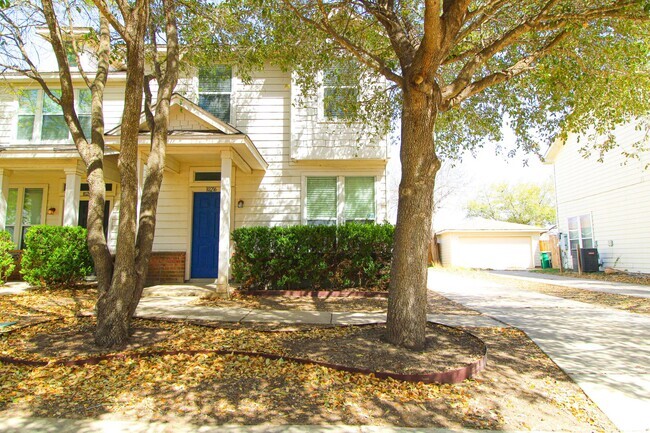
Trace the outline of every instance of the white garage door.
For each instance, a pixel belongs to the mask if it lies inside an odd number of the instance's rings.
[[[528,236],[520,237],[459,237],[457,244],[458,250],[454,255],[454,264],[461,267],[490,269],[526,269],[532,267],[531,258],[531,238]]]

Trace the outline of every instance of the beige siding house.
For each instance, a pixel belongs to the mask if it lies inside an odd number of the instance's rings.
[[[387,139],[358,139],[354,127],[347,126],[338,112],[328,112],[323,107],[322,94],[304,103],[290,73],[271,66],[254,73],[250,81],[243,82],[229,66],[216,66],[181,79],[172,103],[167,167],[160,197],[153,256],[150,267],[150,283],[211,279],[223,284],[228,280],[232,229],[245,226],[271,226],[297,224],[335,224],[353,220],[381,222],[386,220],[387,189],[386,185]],[[43,96],[43,92],[27,79],[15,76],[5,79],[0,88],[0,228],[10,230],[18,247],[28,226],[37,224],[60,225],[84,225],[87,211],[87,188],[84,168],[69,137],[59,111]],[[109,210],[106,226],[110,247],[115,248],[119,198],[119,177],[116,163],[119,150],[120,120],[123,103],[124,72],[112,72],[108,83],[105,103],[108,152],[106,156]],[[139,157],[139,174],[145,174],[149,140],[143,118]],[[77,93],[79,112],[84,112],[86,93]],[[45,74],[52,88],[57,88],[58,73]]]
[[[633,272],[650,273],[650,155],[648,137],[646,127],[635,123],[630,123],[616,128],[613,132],[618,147],[606,153],[602,162],[598,161],[598,154],[583,158],[580,149],[586,144],[573,134],[564,142],[557,141],[551,146],[545,158],[547,162],[554,165],[557,201],[558,228],[561,234],[565,265],[569,267],[573,265],[570,251],[577,248],[597,248],[603,266],[624,269]],[[639,146],[647,149],[639,151]],[[629,157],[634,153],[638,157]]]

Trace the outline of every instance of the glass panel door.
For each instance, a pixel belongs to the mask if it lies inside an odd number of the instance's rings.
[[[5,225],[5,230],[10,233],[15,243],[15,230],[16,220],[17,204],[18,190],[15,188],[11,188],[8,190],[7,205],[7,209]]]
[[[24,249],[24,238],[27,231],[31,226],[41,224],[41,220],[43,203],[43,188],[25,188],[22,210],[22,221],[21,242],[20,240],[21,249]]]

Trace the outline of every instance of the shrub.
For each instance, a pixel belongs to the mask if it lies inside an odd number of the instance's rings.
[[[233,278],[248,289],[291,289],[307,287],[316,289],[360,287],[384,289],[388,286],[394,227],[388,224],[378,225],[350,223],[342,226],[316,226],[262,227],[239,228],[232,233],[235,247],[232,263]]]
[[[26,281],[33,285],[50,286],[69,285],[76,284],[92,273],[93,269],[93,263],[86,244],[87,230],[81,227],[70,227],[48,226],[32,226],[25,235],[25,247],[21,264],[21,273]]]
[[[10,252],[10,251],[15,249],[15,245],[13,242],[12,237],[10,233],[6,231],[0,231],[0,284],[4,284],[12,273],[15,267],[15,263],[14,258]]]

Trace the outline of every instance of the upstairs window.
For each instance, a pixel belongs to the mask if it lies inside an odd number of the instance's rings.
[[[323,78],[323,115],[326,120],[333,121],[338,121],[350,119],[354,115],[358,98],[358,89],[357,84],[354,78],[354,72],[352,67],[339,67],[324,71]]]
[[[69,135],[69,131],[63,115],[62,107],[56,103],[46,95],[44,95],[43,100],[42,123],[41,140],[63,140],[67,139]],[[61,94],[60,90],[53,90],[52,93],[59,98]]]
[[[39,90],[24,90],[19,93],[18,100],[19,105],[18,109],[17,132],[17,139],[31,141],[33,137],[36,120],[36,115],[39,110]]]
[[[218,65],[211,68],[207,68],[199,70],[199,106],[225,122],[230,122],[231,113],[230,112],[231,104],[232,82],[232,70],[230,66],[226,65]]]
[[[90,89],[83,89],[78,92],[78,96],[75,101],[77,114],[80,123],[84,134],[87,140],[90,141],[92,128],[91,121],[91,115],[92,95]]]
[[[38,140],[47,141],[66,141],[70,139],[70,133],[64,118],[62,108],[48,97],[42,90],[22,90],[18,96],[18,110],[16,136],[17,140],[32,141]],[[91,91],[87,89],[82,89],[75,92],[75,108],[85,136],[90,140],[91,128]],[[61,91],[55,89],[51,91],[55,96],[60,97]]]
[[[71,68],[78,68],[77,56],[74,49],[72,42],[65,42],[64,45],[66,56],[68,63]]]
[[[306,198],[305,209],[306,223],[310,225],[331,225],[348,222],[371,223],[376,222],[375,199],[375,178],[366,176],[362,177],[325,176],[321,177],[306,177]]]

